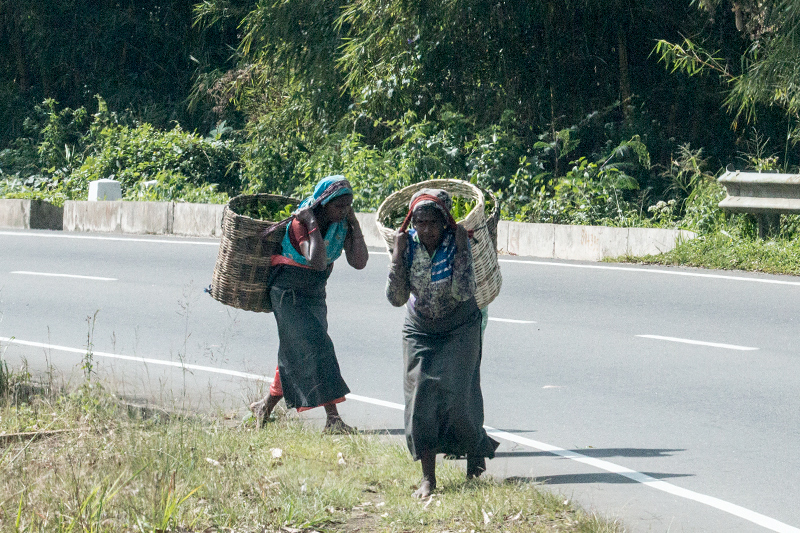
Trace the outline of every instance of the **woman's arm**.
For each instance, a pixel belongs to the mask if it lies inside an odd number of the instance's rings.
[[[396,307],[400,307],[406,303],[410,296],[410,287],[408,269],[404,259],[408,244],[408,233],[399,231],[395,234],[393,251],[387,283],[386,290],[386,294],[387,298],[392,305]]]
[[[299,209],[296,215],[297,219],[307,228],[309,237],[307,241],[300,242],[300,251],[307,261],[309,267],[315,270],[321,271],[327,269],[327,250],[317,221],[312,209],[309,206]]]
[[[473,263],[473,259],[469,244],[469,237],[466,229],[459,224],[456,229],[456,253],[453,262],[453,276],[451,288],[451,295],[458,301],[466,301],[474,295],[477,289],[474,273]]]
[[[366,267],[369,255],[362,230],[353,210],[351,206],[347,216],[348,230],[344,245],[344,250],[348,263],[354,268],[360,270]]]

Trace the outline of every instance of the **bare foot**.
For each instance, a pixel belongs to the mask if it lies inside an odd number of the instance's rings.
[[[272,411],[282,397],[278,396],[268,396],[263,399],[253,403],[249,406],[252,412],[257,421],[257,428],[263,428],[268,421]]]
[[[358,433],[356,429],[344,423],[342,419],[338,416],[329,416],[326,421],[326,424],[323,430],[323,434],[336,435],[340,435],[353,434]]]
[[[436,486],[435,480],[423,479],[420,484],[419,488],[412,495],[417,498],[422,499],[429,497]]]

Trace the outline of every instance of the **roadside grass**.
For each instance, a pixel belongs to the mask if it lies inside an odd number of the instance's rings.
[[[648,264],[675,265],[707,268],[712,269],[753,271],[774,274],[800,275],[800,239],[778,238],[763,240],[739,238],[720,232],[685,241],[669,252],[657,255],[637,256],[622,256],[604,260],[610,262],[622,262]]]
[[[14,373],[3,364],[0,395],[0,530],[19,532],[268,532],[428,532],[510,531],[515,532],[621,532],[620,524],[577,509],[562,497],[525,481],[464,480],[464,472],[447,461],[438,468],[440,487],[429,500],[419,501],[411,496],[420,468],[398,442],[378,433],[328,437],[297,419],[281,414],[263,430],[256,430],[251,419],[236,421],[127,406],[95,381],[87,381],[73,392],[34,385],[26,373]]]

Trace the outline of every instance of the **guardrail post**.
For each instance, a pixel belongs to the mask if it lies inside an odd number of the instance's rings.
[[[758,233],[759,238],[763,239],[767,239],[776,235],[778,232],[780,225],[780,214],[776,213],[757,213]]]

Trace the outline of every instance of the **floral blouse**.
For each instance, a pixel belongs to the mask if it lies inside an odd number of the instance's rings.
[[[386,289],[387,298],[393,306],[398,307],[407,303],[409,311],[427,319],[439,319],[453,311],[458,305],[474,296],[476,288],[471,249],[458,250],[455,246],[455,236],[453,232],[448,232],[432,258],[420,242],[416,234],[412,229],[409,233],[409,247],[402,265],[391,264]],[[441,273],[441,263],[447,261],[450,274],[443,277]],[[452,253],[447,253],[449,247]]]

